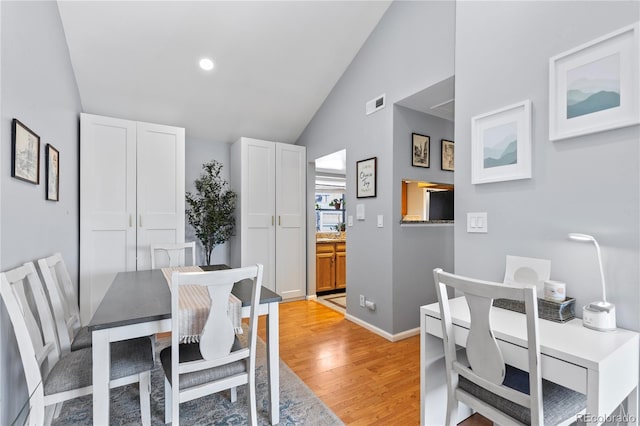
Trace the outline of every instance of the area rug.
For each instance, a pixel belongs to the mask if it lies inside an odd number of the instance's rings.
[[[280,361],[280,425],[343,425],[342,421],[317,397],[284,362]],[[180,422],[185,425],[242,425],[247,424],[246,386],[240,386],[236,403],[230,403],[228,390],[180,404]],[[111,408],[110,425],[133,425],[140,424],[140,409],[138,384],[111,389]],[[269,406],[266,361],[266,347],[263,341],[258,337],[256,378],[258,421],[258,425],[269,425],[268,406]],[[52,423],[57,426],[70,425],[92,425],[92,396],[88,395],[64,403],[60,416]],[[159,357],[156,357],[156,367],[152,373],[151,408],[151,425],[164,425],[164,376],[159,364]],[[170,343],[169,339],[158,340],[158,350]]]

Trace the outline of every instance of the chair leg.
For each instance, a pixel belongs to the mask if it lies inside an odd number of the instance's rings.
[[[61,401],[60,403],[56,404],[53,416],[54,419],[57,419],[59,416],[60,415],[63,404]]]
[[[172,394],[171,395],[171,400],[172,426],[179,426],[179,405],[180,401],[179,388],[179,383],[176,382],[175,385],[171,389]]]
[[[151,424],[150,394],[151,376],[151,371],[147,371],[139,374],[139,391],[140,395],[141,417],[141,421],[143,426],[150,426]]]
[[[165,424],[170,423],[172,418],[172,393],[171,386],[167,378],[165,377],[164,383],[165,405]]]
[[[247,386],[247,394],[249,409],[249,424],[253,426],[257,426],[257,405],[256,396],[255,375],[249,374]]]
[[[458,401],[455,397],[449,396],[448,398],[445,425],[450,426],[454,426],[457,424],[458,410]]]
[[[233,403],[235,403],[237,399],[237,387],[232,387],[230,390],[230,401]]]

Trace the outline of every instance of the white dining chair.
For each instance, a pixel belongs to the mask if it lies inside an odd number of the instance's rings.
[[[165,375],[165,422],[177,426],[179,422],[179,404],[207,395],[246,384],[249,410],[249,424],[257,425],[255,374],[258,315],[258,307],[263,271],[263,266],[259,264],[251,267],[203,272],[172,273],[172,329],[171,346],[162,350],[160,358]],[[180,287],[187,286],[206,286],[210,299],[211,305],[198,343],[180,344]],[[242,344],[235,334],[233,325],[227,314],[230,293],[235,283],[246,279],[252,280],[251,304],[246,345]],[[235,398],[232,391],[232,403]]]
[[[483,416],[500,425],[549,425],[572,424],[586,407],[586,396],[560,385],[542,379],[536,292],[535,286],[515,286],[479,280],[448,273],[437,267],[433,272],[440,310],[443,335],[447,386],[447,400],[446,425],[451,426],[457,423],[458,402],[462,402]],[[505,363],[503,354],[493,332],[491,318],[492,302],[493,298],[505,298],[524,302],[526,311],[526,359],[522,360],[528,371],[521,370]],[[447,291],[448,286],[464,294],[470,311],[470,322],[468,335],[466,339],[466,360],[457,352],[454,331],[456,327],[452,322]]]
[[[92,351],[88,348],[61,354],[55,334],[54,324],[44,290],[33,263],[29,262],[20,267],[0,273],[0,295],[6,307],[17,341],[29,395],[29,411],[28,424],[33,425],[47,425],[51,423],[59,403],[78,397],[92,393]],[[150,425],[150,374],[154,364],[151,341],[145,338],[113,343],[111,347],[111,388],[133,383],[139,382],[142,425]],[[28,293],[36,306],[36,316],[30,307]]]
[[[156,243],[150,245],[151,261],[151,269],[155,269],[160,265],[169,267],[186,266],[187,254],[189,248],[191,253],[191,265],[196,266],[196,246],[195,242],[186,242],[184,243]]]
[[[86,326],[81,326],[79,311],[76,293],[61,254],[57,253],[37,261],[49,298],[61,351],[65,353],[74,350],[90,347],[92,343],[91,336]]]

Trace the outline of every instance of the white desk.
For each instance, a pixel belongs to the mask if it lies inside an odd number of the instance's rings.
[[[148,271],[122,272],[117,275],[95,313],[88,327],[92,334],[93,374],[93,425],[109,425],[109,412],[110,342],[117,341],[171,331],[171,292],[160,269]],[[279,308],[280,296],[266,288],[262,287],[260,296],[259,315],[267,315],[267,357],[271,424],[279,424]],[[235,284],[232,293],[242,301],[242,316],[246,318],[250,314],[251,284],[245,280]],[[213,265],[202,269],[221,269]]]
[[[605,416],[611,415],[617,406],[626,400],[631,424],[637,424],[638,412],[639,346],[639,333],[621,329],[611,332],[600,332],[584,328],[579,318],[563,324],[545,320],[539,321],[542,376],[546,379],[587,395],[587,415],[598,416],[601,422]],[[444,425],[446,401],[446,387],[441,323],[438,303],[420,307],[421,329],[421,425]],[[506,362],[523,370],[528,370],[525,315],[499,308],[492,308],[491,319],[495,335]],[[469,327],[469,310],[464,296],[449,300],[456,344],[465,348]]]

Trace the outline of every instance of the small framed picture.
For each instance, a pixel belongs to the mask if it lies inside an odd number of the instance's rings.
[[[441,169],[448,171],[454,171],[454,142],[452,141],[441,139]]]
[[[558,140],[633,125],[640,123],[640,31],[640,23],[635,23],[550,58],[549,67],[549,140]]]
[[[59,151],[49,144],[47,144],[45,151],[46,177],[46,200],[59,201]]]
[[[365,198],[376,197],[377,169],[376,170],[377,157],[373,157],[365,160],[357,161],[356,165],[357,185],[357,198]]]
[[[412,133],[412,166],[417,167],[430,168],[430,137],[428,136],[415,133]]]
[[[14,118],[12,122],[12,163],[11,176],[34,184],[39,184],[40,150],[40,137],[18,120]]]
[[[472,131],[471,156],[472,154],[471,175],[473,184],[478,184],[511,180],[531,178],[531,151],[531,104],[530,100],[525,101],[490,112],[473,117],[471,125]]]

